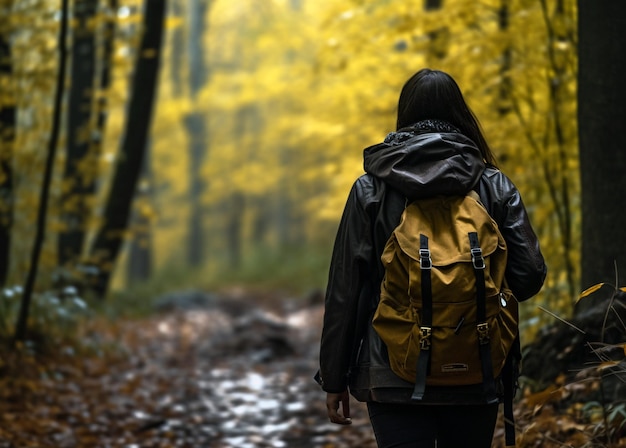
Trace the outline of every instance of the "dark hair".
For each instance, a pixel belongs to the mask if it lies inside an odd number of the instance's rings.
[[[456,127],[476,144],[486,162],[495,166],[496,160],[481,131],[479,122],[465,101],[461,91],[455,80],[447,73],[437,70],[426,69],[416,72],[403,86],[398,103],[397,129],[406,128],[422,120],[435,119],[445,121]]]

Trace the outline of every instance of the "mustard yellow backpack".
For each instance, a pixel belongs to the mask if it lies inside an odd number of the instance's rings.
[[[427,386],[451,386],[483,384],[487,403],[497,402],[495,380],[501,373],[508,355],[518,335],[518,303],[504,281],[507,255],[506,244],[495,222],[481,203],[475,191],[465,196],[440,196],[411,202],[402,214],[401,221],[388,240],[381,258],[386,271],[381,286],[380,300],[373,319],[374,328],[387,347],[391,368],[400,377],[415,384],[411,399],[421,401]]]

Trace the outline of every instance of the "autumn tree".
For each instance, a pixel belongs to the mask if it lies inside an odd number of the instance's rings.
[[[113,68],[113,62],[116,27],[116,14],[119,4],[119,0],[106,0],[102,7],[103,11],[102,17],[101,34],[101,49],[100,68],[97,83],[97,117],[92,144],[94,154],[101,156],[102,150],[106,123],[109,110],[108,97],[110,94],[111,81]]]
[[[203,112],[196,109],[184,117],[184,124],[187,130],[189,138],[189,171],[187,177],[189,181],[189,199],[190,209],[187,240],[188,262],[190,266],[199,267],[204,259],[204,207],[202,203],[202,195],[205,183],[202,177],[202,168],[209,143],[207,132],[207,117]],[[187,3],[187,14],[189,25],[187,39],[188,73],[188,91],[192,104],[196,104],[200,90],[204,85],[209,75],[206,60],[206,50],[201,37],[205,35],[207,24],[207,14],[211,6],[211,0],[192,0]]]
[[[624,225],[626,215],[623,206],[626,190],[626,153],[622,145],[620,124],[626,122],[626,87],[623,74],[626,70],[626,61],[623,55],[623,43],[626,36],[626,2],[605,2],[600,5],[592,0],[580,0],[578,4],[579,38],[578,89],[578,116],[582,194],[582,284],[584,288],[600,282],[615,283],[617,273],[619,286],[626,284],[626,232]]]
[[[550,8],[548,0],[541,0],[542,11],[547,32],[548,77],[547,81],[549,104],[549,131],[556,152],[552,159],[552,172],[544,179],[549,185],[558,221],[563,251],[564,266],[570,297],[574,298],[577,284],[573,253],[580,249],[575,240],[573,228],[574,215],[572,203],[579,189],[575,188],[579,181],[572,175],[571,165],[572,153],[571,149],[575,136],[571,129],[566,126],[572,117],[571,109],[568,110],[568,102],[573,96],[570,85],[576,78],[575,60],[571,55],[571,51],[562,51],[576,48],[574,19],[575,10],[572,4],[559,0]]]
[[[46,160],[41,187],[34,238],[28,273],[26,278],[22,297],[15,327],[15,341],[23,341],[26,337],[29,312],[38,272],[40,257],[45,237],[49,198],[50,190],[52,182],[54,162],[56,156],[61,124],[62,107],[65,79],[67,54],[66,41],[68,32],[69,0],[62,0],[58,41],[59,55],[58,71],[54,101],[52,122],[48,144]]]
[[[66,137],[67,145],[61,202],[63,228],[59,233],[58,247],[59,265],[69,267],[77,262],[82,253],[87,229],[87,222],[91,214],[97,176],[98,159],[93,152],[90,145],[94,130],[94,99],[96,64],[96,30],[94,19],[98,5],[98,0],[76,0],[73,7],[73,17],[69,91],[67,127]]]
[[[449,0],[452,4],[436,18],[443,20],[450,15],[465,26],[454,29],[448,57],[442,62],[443,67],[455,76],[484,127],[489,142],[496,154],[501,168],[518,186],[527,204],[532,221],[540,237],[551,270],[543,291],[551,307],[569,309],[579,286],[579,246],[580,236],[578,199],[579,193],[576,118],[576,3],[572,0],[541,0],[530,2],[489,1],[479,12],[473,2]]]
[[[212,241],[232,271],[257,255],[268,261],[308,244],[314,226],[309,218],[310,201],[323,197],[328,185],[322,177],[312,174],[323,167],[324,151],[310,149],[321,122],[309,116],[314,114],[313,98],[318,97],[321,105],[323,83],[317,87],[309,65],[315,58],[312,29],[307,22],[311,2],[290,2],[284,5],[256,0],[249,0],[246,8],[234,9],[218,2],[212,18],[211,60],[212,74],[208,102],[215,110],[211,118],[212,142],[205,173],[212,183],[207,193],[213,216],[207,236],[219,236]],[[306,129],[313,129],[310,144],[303,144],[299,136]]]
[[[131,86],[131,97],[128,109],[125,131],[104,210],[103,223],[94,240],[90,255],[92,262],[98,266],[99,270],[93,289],[97,296],[104,297],[108,289],[112,273],[126,233],[131,212],[131,208],[147,145],[147,137],[151,122],[151,116],[157,83],[166,0],[147,0],[145,4],[143,28],[143,32]]]

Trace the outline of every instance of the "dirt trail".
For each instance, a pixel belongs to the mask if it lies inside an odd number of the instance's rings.
[[[318,306],[278,314],[239,305],[227,307],[212,306],[183,310],[172,310],[140,321],[119,323],[113,335],[107,335],[101,342],[115,345],[123,353],[113,360],[97,357],[56,364],[41,377],[17,380],[4,379],[0,417],[0,448],[25,447],[225,447],[375,447],[364,407],[354,402],[354,424],[346,428],[328,423],[325,416],[324,395],[312,378],[317,366],[317,349],[322,311]]]
[[[258,305],[269,301],[256,297],[224,297],[186,301],[177,298],[159,307],[158,314],[142,320],[100,323],[84,336],[93,344],[93,354],[88,356],[73,354],[68,348],[59,347],[53,358],[43,360],[26,354],[0,357],[0,448],[54,447],[59,448],[137,448],[144,447],[243,448],[286,447],[291,448],[376,447],[364,404],[351,401],[353,425],[346,427],[330,424],[325,415],[325,395],[312,379],[317,367],[319,341],[323,311],[320,299],[303,305],[301,300],[271,301],[272,309]],[[593,421],[584,416],[582,405],[561,401],[593,383],[573,384],[526,396],[516,407],[519,447],[605,446],[598,416]],[[492,447],[503,447],[503,425],[500,417]],[[613,447],[626,446],[626,438],[622,436]],[[104,347],[110,347],[103,356],[97,352]]]

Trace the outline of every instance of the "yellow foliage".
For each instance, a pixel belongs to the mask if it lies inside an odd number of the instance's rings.
[[[352,183],[362,172],[362,149],[381,140],[395,127],[395,108],[400,89],[407,78],[424,65],[444,70],[456,77],[500,162],[500,166],[520,189],[551,269],[541,301],[557,312],[569,311],[578,292],[580,224],[576,114],[576,2],[572,0],[542,2],[531,0],[446,0],[439,10],[425,11],[423,0],[372,2],[337,0],[302,1],[299,10],[289,0],[211,0],[205,12],[203,35],[190,36],[188,2],[181,2],[179,11],[170,11],[161,62],[160,83],[151,136],[151,155],[156,265],[161,266],[182,256],[190,209],[190,172],[198,168],[204,183],[200,200],[206,213],[204,225],[209,247],[224,247],[225,234],[236,220],[232,207],[242,196],[242,248],[251,249],[261,240],[275,244],[322,244],[331,247],[334,233],[328,231],[339,218]],[[15,100],[20,110],[15,162],[20,177],[16,216],[18,226],[26,229],[33,219],[47,134],[50,128],[50,103],[57,66],[57,3],[44,0],[16,3],[11,19],[15,59]],[[103,152],[97,170],[88,159],[81,166],[83,171],[102,174],[99,204],[104,196],[124,127],[128,87],[141,31],[141,0],[122,0],[116,14],[99,13],[93,22],[97,27],[114,19],[117,30],[112,85],[106,92],[95,92],[95,97],[106,99],[108,114]],[[196,168],[190,154],[191,142],[183,120],[192,113],[204,118],[205,149]],[[205,83],[197,94],[190,94],[189,42],[197,43],[207,69]],[[16,243],[17,253],[26,253],[31,240],[25,236]],[[155,57],[153,49],[140,56]],[[55,183],[55,196],[63,188]],[[88,128],[80,134],[89,139]],[[13,101],[2,94],[0,101]]]
[[[582,292],[579,296],[578,300],[582,300],[581,299],[590,295],[602,288],[605,284],[606,283],[599,283],[588,288]]]
[[[390,0],[382,3],[332,0],[304,1],[298,10],[287,0],[242,0],[236,5],[224,0],[215,0],[207,11],[207,28],[201,40],[209,67],[209,79],[196,97],[189,97],[185,84],[177,95],[170,74],[174,49],[171,35],[166,44],[161,75],[161,93],[153,132],[155,177],[169,187],[156,199],[162,204],[175,204],[175,212],[159,206],[159,219],[176,225],[158,226],[157,252],[164,261],[172,251],[181,251],[173,236],[184,234],[187,207],[183,199],[188,188],[188,141],[181,118],[192,111],[205,115],[207,142],[201,170],[205,185],[202,201],[211,217],[205,232],[221,247],[233,213],[230,205],[239,194],[244,196],[242,234],[252,238],[253,223],[270,219],[263,238],[280,245],[283,219],[302,225],[305,239],[298,242],[323,241],[330,247],[334,236],[323,223],[337,223],[352,182],[362,173],[362,148],[380,141],[394,128],[396,102],[401,86],[410,75],[425,66],[446,70],[458,80],[505,172],[513,179],[523,196],[551,268],[543,301],[560,314],[571,309],[578,280],[579,202],[576,115],[576,62],[574,44],[568,36],[575,36],[575,1],[566,0],[560,14],[549,0],[546,17],[539,2],[524,0],[507,1],[507,27],[501,25],[501,0],[447,0],[442,9],[425,12],[422,1]],[[171,31],[186,31],[188,21],[184,14],[167,19]],[[547,24],[562,38],[551,42]],[[184,83],[188,74],[187,66],[179,69]],[[242,247],[254,247],[255,240],[243,241]],[[560,187],[568,183],[568,199]],[[552,90],[556,78],[559,88]]]

